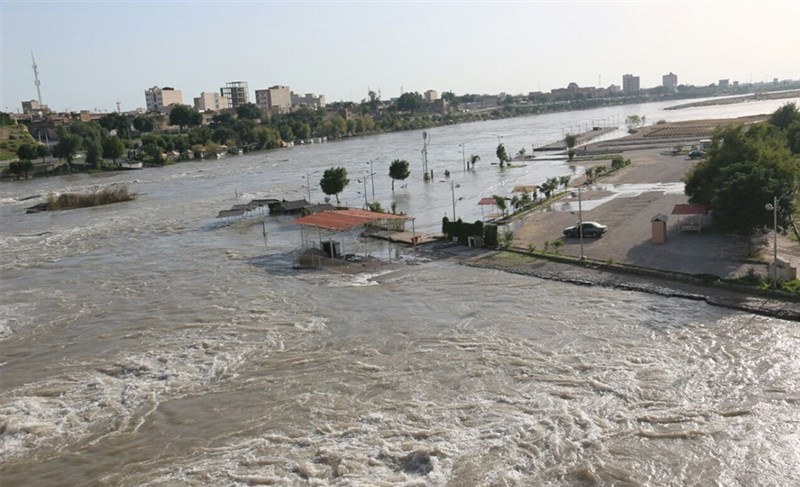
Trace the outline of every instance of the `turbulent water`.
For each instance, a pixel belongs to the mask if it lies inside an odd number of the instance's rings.
[[[81,175],[5,184],[0,187],[0,478],[1,485],[424,485],[439,486],[546,485],[790,485],[800,483],[800,340],[797,324],[717,308],[701,303],[606,289],[579,287],[423,259],[399,248],[390,253],[410,263],[397,270],[349,276],[328,271],[292,272],[289,252],[300,245],[300,235],[289,219],[267,219],[267,238],[260,224],[216,222],[215,212],[253,196],[303,197],[304,172],[345,163],[352,173],[365,165],[365,155],[419,154],[420,134],[405,133],[113,175]],[[560,131],[555,118],[532,117],[431,130],[443,156],[431,159],[435,170],[460,167],[459,140],[484,140],[485,163],[473,174],[463,175],[458,211],[475,216],[474,200],[483,192],[574,170],[556,161],[503,172],[489,164],[495,134],[526,134],[548,124]],[[89,189],[126,182],[137,200],[99,208],[25,215],[23,210],[50,193]],[[449,187],[412,179],[394,199],[425,228],[435,228],[443,212],[452,211]],[[376,177],[376,198],[387,206],[391,196],[383,169]],[[357,241],[358,250],[388,256],[387,243]],[[359,201],[355,180],[344,197]]]

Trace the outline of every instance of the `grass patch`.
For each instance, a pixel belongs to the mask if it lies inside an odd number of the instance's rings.
[[[47,204],[47,211],[53,211],[98,206],[133,200],[135,195],[128,192],[127,186],[116,186],[109,188],[105,188],[97,192],[85,194],[83,193],[68,193],[62,194],[57,197],[52,195],[48,197]]]

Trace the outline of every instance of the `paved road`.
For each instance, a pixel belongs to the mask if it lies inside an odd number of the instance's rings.
[[[767,267],[748,257],[748,243],[746,238],[712,232],[682,232],[679,228],[680,219],[670,214],[675,204],[689,202],[682,190],[682,178],[696,162],[683,156],[660,155],[663,148],[625,152],[624,156],[632,161],[631,165],[601,180],[598,184],[582,188],[583,221],[597,221],[609,226],[609,232],[600,239],[584,239],[584,255],[590,258],[659,269],[694,274],[706,273],[722,277],[737,277],[752,269],[766,275]],[[540,251],[547,245],[553,250],[553,242],[562,242],[559,252],[574,256],[580,256],[580,239],[562,237],[563,228],[577,223],[577,197],[572,196],[561,200],[548,207],[529,214],[513,225],[515,247],[527,249],[534,245]],[[651,243],[652,230],[651,219],[658,214],[668,215],[667,240],[662,244]]]

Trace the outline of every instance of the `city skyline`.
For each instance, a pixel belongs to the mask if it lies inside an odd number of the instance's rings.
[[[704,86],[725,78],[745,83],[800,78],[800,3],[780,2],[722,4],[711,2],[677,4],[647,3],[381,3],[178,2],[158,3],[133,1],[121,4],[97,2],[22,2],[13,0],[0,3],[0,110],[17,112],[23,101],[37,99],[30,56],[35,52],[44,103],[54,110],[115,110],[118,99],[124,111],[145,106],[143,92],[151,86],[169,86],[182,91],[186,105],[202,92],[213,92],[232,79],[248,81],[251,101],[256,90],[286,84],[299,93],[324,94],[329,102],[366,99],[368,89],[380,90],[383,100],[398,96],[401,91],[453,91],[459,94],[548,92],[574,82],[581,86],[621,85],[624,73],[640,76],[642,89],[661,85],[663,74],[676,73],[679,84]]]

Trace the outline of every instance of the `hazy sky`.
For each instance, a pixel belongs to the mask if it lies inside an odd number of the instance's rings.
[[[179,88],[187,105],[202,91],[216,91],[228,81],[247,80],[252,100],[255,90],[278,84],[290,86],[294,92],[325,94],[328,101],[362,100],[370,87],[387,99],[403,91],[451,90],[457,93],[524,93],[563,87],[574,81],[581,86],[620,85],[623,73],[640,75],[642,88],[661,85],[661,75],[674,71],[680,84],[708,85],[722,78],[744,82],[800,78],[800,1],[636,2],[369,2],[170,1],[34,1],[0,0],[0,111],[19,111],[21,101],[36,98],[30,55],[34,52],[39,68],[43,101],[55,110],[114,109],[118,99],[124,111],[144,106],[144,89],[155,85]]]

